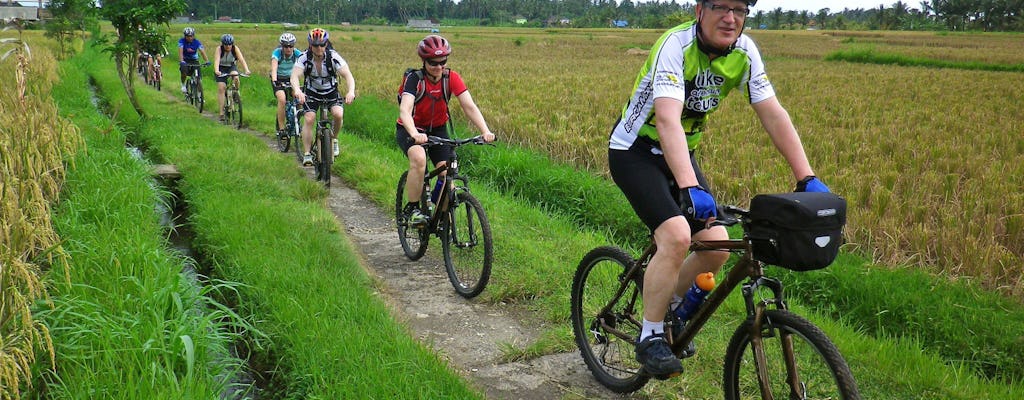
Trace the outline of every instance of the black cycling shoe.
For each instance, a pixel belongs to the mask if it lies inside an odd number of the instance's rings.
[[[686,322],[678,322],[677,320],[675,325],[671,327],[672,336],[674,344],[682,340],[682,332]],[[694,356],[697,352],[695,344],[692,341],[687,344],[687,348],[680,354],[679,358],[682,359],[688,358]]]
[[[636,344],[636,351],[637,361],[641,363],[643,372],[656,378],[664,380],[678,375],[682,373],[683,369],[681,362],[673,353],[668,343],[662,335],[653,335]]]

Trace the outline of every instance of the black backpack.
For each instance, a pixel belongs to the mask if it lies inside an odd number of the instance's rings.
[[[425,88],[424,73],[421,68],[407,68],[403,76],[403,78],[398,90],[397,100],[400,105],[401,101],[401,97],[405,87],[406,83],[410,76],[414,76],[418,79],[417,90],[414,103],[418,103],[425,95]],[[448,68],[444,68],[441,79],[445,104],[448,103],[451,97],[451,92],[449,83],[450,71]]]
[[[325,54],[325,61],[327,74],[330,78],[329,79],[336,79],[336,67],[333,61],[333,55],[334,51],[331,43],[328,39]],[[306,57],[304,64],[304,85],[306,81],[307,83],[313,68],[312,60],[313,56],[309,49],[304,53]],[[321,77],[318,79],[328,79]]]

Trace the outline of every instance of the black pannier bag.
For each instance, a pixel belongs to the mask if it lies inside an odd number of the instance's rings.
[[[833,262],[842,243],[842,230],[846,221],[846,199],[831,193],[807,192],[794,192],[778,194],[758,194],[751,201],[749,219],[746,223],[748,236],[752,243],[753,258],[766,263],[797,271],[806,271],[824,268]]]

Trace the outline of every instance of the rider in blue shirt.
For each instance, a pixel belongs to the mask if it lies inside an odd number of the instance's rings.
[[[286,94],[290,87],[290,76],[296,60],[301,56],[302,52],[295,48],[296,38],[292,33],[286,32],[279,37],[280,46],[272,52],[271,69],[272,89],[277,101],[277,108],[278,134],[281,135],[285,128],[286,118],[285,114]]]
[[[201,54],[207,65],[210,63],[209,59],[201,42],[195,38],[195,29],[191,27],[186,27],[183,31],[183,38],[178,40],[179,56],[181,89],[182,93],[186,93],[185,81],[187,76],[191,73],[191,69],[190,65],[198,64],[198,56]]]

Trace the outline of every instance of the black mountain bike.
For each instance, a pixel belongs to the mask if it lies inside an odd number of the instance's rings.
[[[189,63],[187,66],[189,73],[185,80],[186,88],[185,99],[190,104],[196,107],[199,113],[202,113],[205,101],[202,86],[202,82],[200,68],[208,64]]]
[[[732,291],[741,284],[747,315],[734,332],[726,350],[724,362],[723,388],[726,399],[860,399],[854,378],[842,355],[828,337],[811,322],[789,310],[783,294],[782,281],[764,275],[763,263],[752,257],[752,241],[747,237],[748,227],[744,222],[744,239],[692,242],[690,251],[726,251],[739,254],[739,259],[688,322],[679,327],[671,310],[666,317],[666,330],[673,352],[682,359],[694,354],[687,349],[689,344]],[[652,377],[643,372],[635,357],[635,343],[642,325],[642,296],[644,273],[656,249],[652,242],[638,260],[616,247],[599,247],[589,252],[579,264],[573,282],[571,297],[571,320],[576,341],[586,364],[598,381],[615,392],[626,393],[640,389]],[[730,226],[747,220],[750,211],[727,205],[722,219],[712,225]]]
[[[318,110],[318,118],[310,152],[313,157],[313,165],[315,173],[315,179],[322,182],[326,188],[330,188],[331,180],[331,169],[333,164],[334,158],[332,137],[333,129],[333,117],[329,108],[321,107]],[[301,136],[296,143],[296,149],[301,154]]]
[[[405,191],[408,171],[404,172],[398,181],[395,204],[395,217],[400,242],[406,256],[411,260],[417,260],[425,254],[431,233],[437,235],[441,241],[447,274],[456,292],[466,298],[475,297],[483,291],[490,277],[493,257],[493,244],[489,222],[480,202],[470,193],[468,179],[459,174],[457,157],[454,150],[452,156],[445,164],[425,174],[420,202],[421,212],[429,217],[427,223],[421,226],[415,226],[409,222],[404,210],[406,199]],[[424,146],[449,146],[456,148],[466,144],[486,144],[481,136],[459,140],[430,136]],[[431,205],[431,178],[443,179],[440,191],[436,196],[437,204]]]
[[[277,141],[278,149],[283,153],[288,152],[294,142],[297,157],[301,161],[302,152],[301,139],[301,123],[297,109],[297,102],[292,95],[291,87],[289,83],[284,83],[281,87],[283,88],[286,96],[285,111],[285,130],[277,134]],[[279,125],[275,124],[275,127]]]

